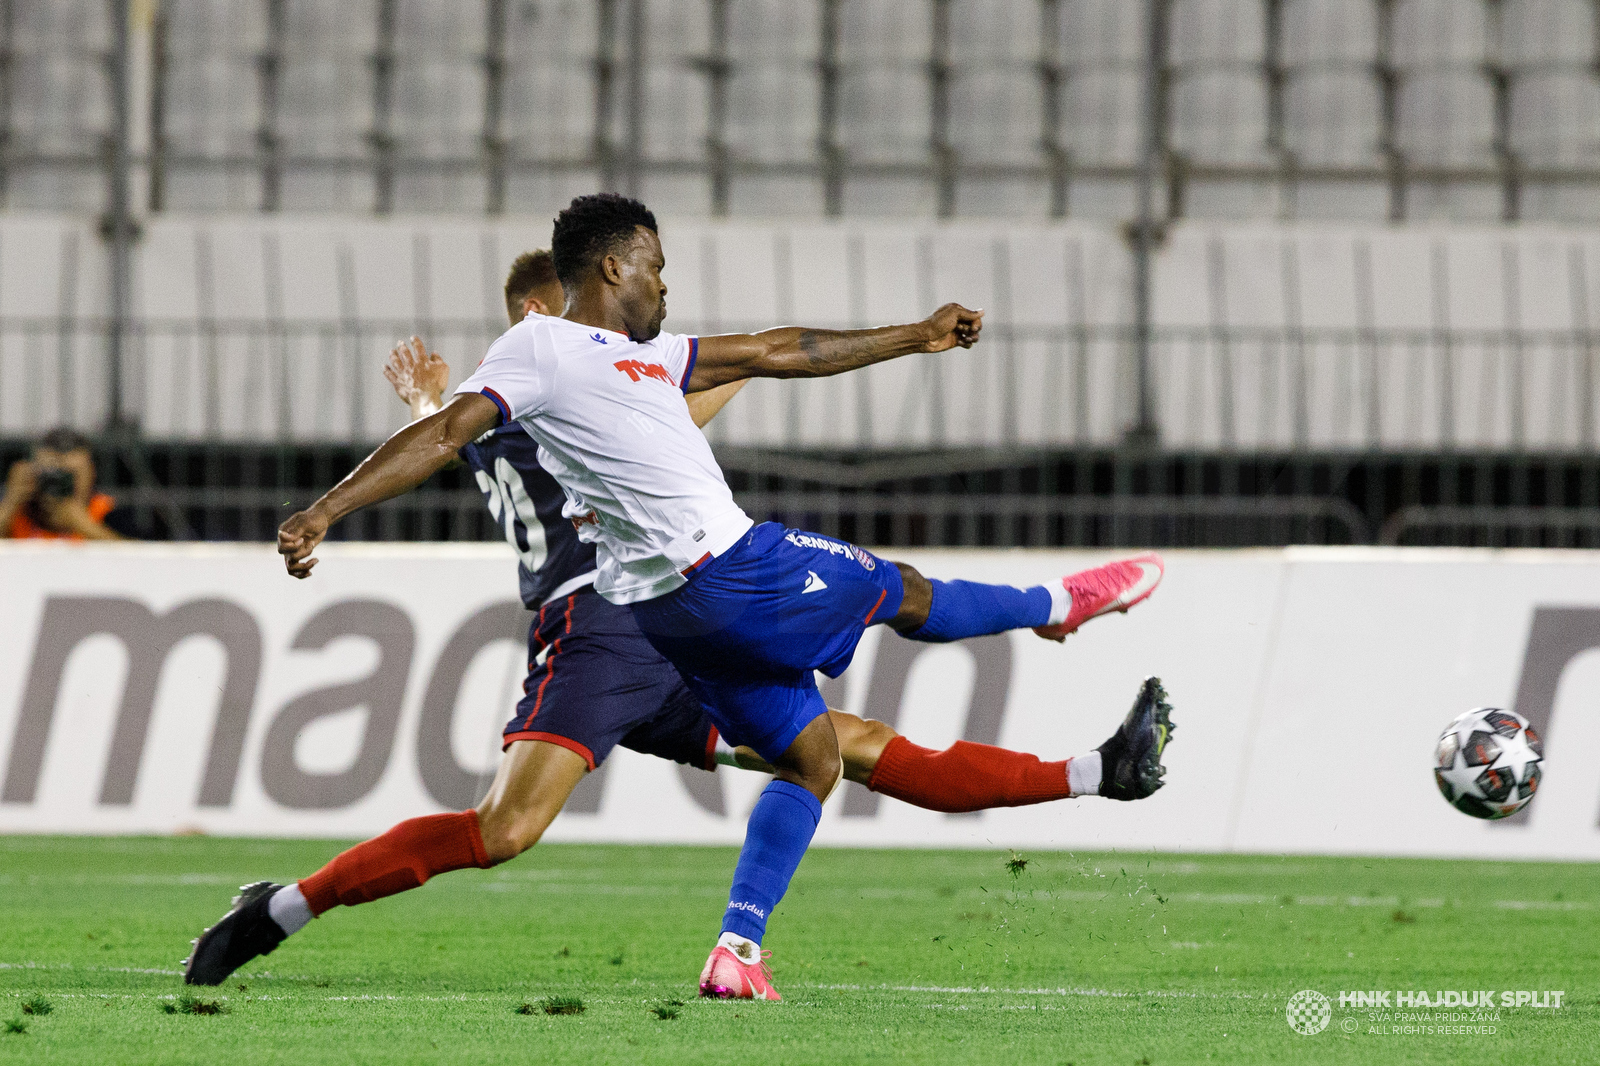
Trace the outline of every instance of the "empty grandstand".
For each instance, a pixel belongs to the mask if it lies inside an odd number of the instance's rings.
[[[122,490],[162,536],[265,538],[290,505],[404,420],[377,368],[395,338],[421,332],[463,373],[499,331],[498,278],[515,252],[547,242],[547,219],[574,194],[606,187],[642,197],[664,218],[676,330],[710,332],[796,319],[848,326],[917,316],[947,298],[989,310],[982,356],[932,355],[826,383],[758,383],[710,431],[749,508],[873,543],[1593,543],[1600,538],[1595,364],[1600,296],[1600,8],[1598,0],[253,0],[0,0],[0,432],[12,449],[59,422],[96,432]],[[380,537],[487,536],[474,489],[444,482],[351,532]]]

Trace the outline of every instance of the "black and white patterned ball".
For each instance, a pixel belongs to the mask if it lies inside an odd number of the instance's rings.
[[[1516,713],[1497,708],[1476,708],[1456,718],[1442,733],[1437,744],[1434,773],[1439,790],[1446,800],[1463,813],[1482,819],[1500,819],[1515,813],[1530,802],[1538,788],[1542,771],[1542,740],[1526,720]]]

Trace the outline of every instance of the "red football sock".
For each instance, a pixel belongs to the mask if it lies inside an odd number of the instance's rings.
[[[297,883],[313,915],[319,915],[336,905],[354,906],[418,887],[434,875],[471,866],[486,868],[491,865],[482,839],[476,810],[421,817],[401,822],[382,835],[346,850],[317,872]]]
[[[1034,755],[960,740],[944,751],[932,751],[897,736],[886,745],[868,782],[868,788],[919,807],[944,812],[969,812],[995,807],[1027,805],[1069,797],[1067,761],[1043,762]]]

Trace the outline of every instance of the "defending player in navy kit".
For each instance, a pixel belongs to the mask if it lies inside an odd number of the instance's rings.
[[[601,763],[615,744],[708,769],[719,737],[702,703],[640,632],[629,610],[595,595],[595,549],[561,513],[569,498],[541,464],[538,447],[517,423],[508,423],[459,448],[517,553],[524,603],[538,613],[530,632],[530,673],[523,698],[505,732],[507,756],[490,794],[476,811],[414,819],[344,854],[316,874],[284,889],[266,882],[248,887],[235,909],[202,938],[188,963],[188,980],[213,983],[335,904],[364,902],[415,886],[444,870],[501,862],[535,843],[583,773]],[[1030,803],[1102,791],[1116,798],[1133,798],[1147,783],[1114,778],[1128,760],[1102,759],[1102,750],[1076,760],[1046,763],[1031,755],[963,742],[937,753],[910,743],[886,726],[833,711],[832,718],[846,775],[883,793],[941,811]],[[448,369],[416,340],[395,349],[385,373],[419,417],[436,410],[448,379]],[[514,324],[523,313],[546,314],[561,297],[552,277],[525,290],[518,279],[549,256],[523,256],[507,282],[508,310]],[[742,382],[691,395],[688,402],[694,422],[703,425]],[[1078,575],[1081,600],[1091,600],[1098,570]],[[771,772],[766,760],[744,749],[737,762]],[[1122,729],[1107,745],[1127,742]],[[855,560],[868,553],[848,548]]]

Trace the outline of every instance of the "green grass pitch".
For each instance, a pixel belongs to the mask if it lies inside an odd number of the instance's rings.
[[[1594,1062],[1599,1053],[1600,880],[1596,865],[1287,857],[813,849],[768,931],[782,1004],[701,1002],[693,985],[715,933],[735,855],[731,848],[542,846],[502,868],[442,875],[420,890],[364,907],[336,910],[219,988],[187,1001],[177,973],[189,939],[221,913],[240,882],[303,876],[339,850],[329,842],[164,838],[0,838],[0,1063],[225,1063],[969,1063],[1041,1064]],[[1338,1008],[1338,990],[1564,990],[1561,1010],[1500,1009],[1491,1035],[1372,1032],[1396,1022]],[[1284,1017],[1287,998],[1304,988],[1335,996],[1331,1026],[1312,1037],[1293,1032]]]

